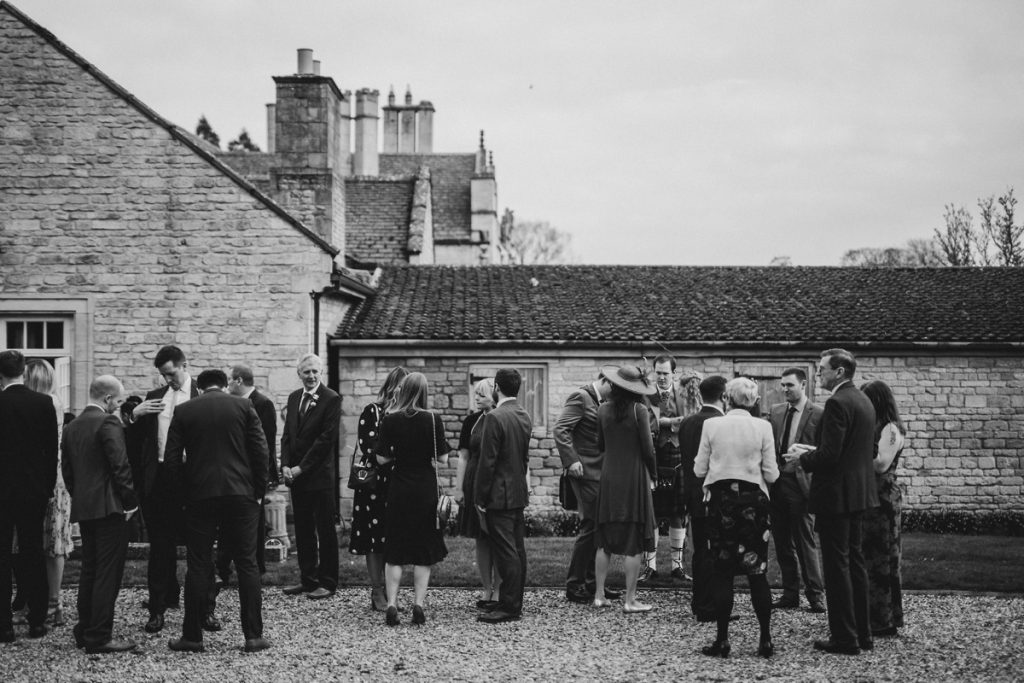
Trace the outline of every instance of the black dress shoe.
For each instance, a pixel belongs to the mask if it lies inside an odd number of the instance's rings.
[[[202,622],[202,629],[211,632],[216,632],[222,630],[222,626],[218,619],[214,613],[209,613],[204,618]]]
[[[590,604],[593,600],[593,595],[589,593],[583,588],[579,587],[580,588],[567,589],[566,594],[566,599],[573,603],[584,604]]]
[[[393,606],[389,606],[386,611],[385,617],[386,617],[385,621],[386,625],[391,626],[397,626],[400,622],[399,620],[397,607]]]
[[[487,613],[482,614],[477,617],[478,622],[493,624],[515,621],[520,620],[520,615],[507,612],[501,609],[497,609]]]
[[[826,613],[827,611],[825,604],[820,601],[814,601],[810,603],[808,610],[809,612],[819,614]]]
[[[7,628],[9,629],[0,630],[0,643],[9,643],[14,642],[16,638],[14,630],[11,628]]]
[[[860,655],[860,648],[856,645],[843,645],[831,640],[815,640],[813,644],[814,649],[834,654],[855,655]]]
[[[87,654],[99,654],[125,652],[133,650],[137,647],[134,642],[117,640],[111,640],[104,644],[95,646],[86,646],[85,649]]]
[[[412,611],[412,623],[418,625],[425,624],[426,620],[425,614],[423,608],[419,605],[414,605]]]
[[[164,616],[161,612],[157,614],[152,614],[144,627],[144,630],[149,633],[158,633],[164,628],[165,620]]]
[[[183,638],[173,639],[168,642],[169,649],[173,651],[186,652],[203,652],[205,648],[202,642],[191,641]]]
[[[623,591],[607,588],[605,588],[604,595],[605,599],[610,600],[617,600],[621,598],[623,594]]]
[[[860,649],[864,651],[870,651],[874,649],[874,644],[873,640],[860,640],[859,645]]]
[[[799,607],[799,600],[795,600],[786,598],[780,598],[772,603],[772,609],[795,609]]]
[[[244,646],[244,651],[248,653],[257,652],[271,648],[269,641],[264,638],[260,637],[259,638],[246,639]]]
[[[44,625],[35,625],[30,627],[28,633],[28,637],[33,639],[37,638],[41,638],[45,636],[48,632],[48,628]]]
[[[282,594],[291,596],[298,595],[305,593],[311,592],[315,589],[309,588],[301,584],[286,587],[282,589]]]
[[[771,640],[761,641],[758,648],[757,655],[763,658],[771,658],[774,654],[774,648],[773,644]]]
[[[686,574],[682,568],[674,568],[671,573],[671,578],[682,581],[688,581],[692,582],[692,577]]]
[[[483,611],[491,611],[499,606],[499,601],[493,600],[478,600],[476,603],[476,608]]]
[[[728,658],[731,651],[731,643],[727,640],[715,640],[711,646],[706,646],[701,649],[702,654],[709,656],[715,656],[723,658]]]

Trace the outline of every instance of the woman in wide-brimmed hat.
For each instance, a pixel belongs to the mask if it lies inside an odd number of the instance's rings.
[[[596,503],[595,558],[595,607],[609,607],[610,601],[605,598],[604,587],[611,555],[624,555],[626,593],[623,611],[630,613],[651,611],[652,605],[640,603],[636,598],[636,589],[643,553],[654,549],[655,517],[651,489],[656,466],[649,410],[643,398],[657,392],[643,370],[634,366],[605,366],[600,370],[612,385],[610,397],[598,410],[598,446],[603,455],[600,486]]]

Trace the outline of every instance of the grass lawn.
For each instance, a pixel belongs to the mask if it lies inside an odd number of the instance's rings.
[[[955,590],[1013,592],[1024,593],[1024,537],[969,536],[914,533],[903,536],[903,588],[934,591]],[[528,561],[527,585],[557,587],[563,586],[573,538],[526,538]],[[435,567],[431,582],[435,586],[474,587],[478,585],[473,541],[465,538],[446,538],[449,556]],[[363,557],[350,555],[345,548],[341,548],[341,578],[345,585],[368,584]],[[279,585],[295,582],[297,575],[296,560],[293,554],[285,563],[268,565],[268,573],[263,577],[265,585]],[[146,585],[146,561],[129,559],[125,569],[124,586],[142,586]],[[64,578],[65,585],[78,582],[79,564],[75,559],[67,561]],[[668,539],[662,538],[659,547],[659,568],[670,569]],[[679,588],[683,585],[670,579],[664,571],[650,584],[656,587]],[[616,559],[609,578],[612,585],[622,585],[621,561]],[[769,581],[773,587],[780,587],[778,567],[772,556],[769,566]],[[688,568],[690,559],[688,548],[685,559]],[[180,573],[184,573],[184,561],[180,561]]]

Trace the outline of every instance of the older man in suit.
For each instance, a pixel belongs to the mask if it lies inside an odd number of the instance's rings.
[[[95,378],[90,387],[90,401],[81,414],[65,428],[63,436],[62,474],[72,500],[70,520],[80,524],[82,543],[81,569],[77,604],[78,620],[72,631],[77,645],[89,653],[111,653],[132,650],[137,646],[134,642],[112,639],[115,604],[121,583],[128,545],[128,520],[138,511],[138,501],[132,483],[132,475],[127,458],[123,426],[117,414],[125,398],[123,385],[113,376],[106,375]]]
[[[269,454],[268,465],[268,488],[273,490],[279,483],[278,466],[276,457],[277,413],[273,401],[255,388],[253,371],[248,365],[238,364],[231,367],[229,378],[228,393],[250,400],[260,419],[268,447]],[[266,572],[265,559],[266,517],[262,512],[258,520],[257,537],[257,564],[261,575]],[[227,544],[219,542],[216,566],[217,574],[224,583],[228,581],[231,573],[229,556],[226,550]]]
[[[168,345],[158,350],[153,364],[167,386],[147,392],[144,402],[133,408],[130,440],[139,444],[139,452],[129,454],[141,485],[139,492],[149,545],[149,555],[147,575],[149,619],[145,625],[146,632],[155,633],[163,630],[165,609],[180,607],[180,586],[177,576],[177,546],[182,535],[182,521],[181,496],[167,470],[165,455],[168,430],[177,407],[197,397],[199,392],[188,372],[188,363],[184,352],[176,346]]]
[[[701,381],[698,388],[703,405],[698,412],[683,419],[679,426],[679,444],[683,477],[682,503],[684,508],[680,513],[690,517],[693,543],[691,611],[699,622],[716,622],[716,608],[711,587],[713,560],[709,551],[708,515],[703,499],[702,480],[695,475],[694,466],[700,444],[704,424],[707,420],[724,416],[724,392],[727,381],[724,377],[715,375]]]
[[[879,504],[873,473],[875,413],[870,401],[853,383],[856,367],[854,356],[844,349],[835,348],[822,352],[817,371],[821,388],[832,391],[832,396],[827,400],[818,430],[816,448],[795,443],[783,456],[788,463],[799,461],[800,466],[812,475],[808,510],[815,515],[821,542],[830,639],[814,641],[814,648],[828,652],[853,655],[874,647],[869,621],[868,578],[862,547],[862,512]]]
[[[597,412],[599,404],[608,397],[612,384],[601,374],[596,381],[570,393],[554,428],[553,435],[561,460],[577,499],[580,522],[579,532],[574,545],[566,578],[566,598],[570,601],[583,604],[592,604],[596,587],[594,573],[596,549],[594,543],[596,511],[595,507],[602,467],[602,455],[597,446]],[[605,599],[618,599],[622,592],[605,588]]]
[[[281,441],[281,460],[284,483],[290,487],[301,583],[282,589],[286,595],[306,594],[309,599],[324,599],[334,595],[338,585],[339,553],[335,528],[337,484],[337,451],[341,410],[341,396],[321,383],[322,360],[314,354],[308,354],[299,359],[297,372],[304,388],[291,393],[287,402],[287,413]]]
[[[528,502],[528,455],[532,424],[530,416],[517,400],[522,381],[518,370],[502,368],[495,374],[495,389],[498,399],[496,407],[482,418],[482,438],[480,456],[475,483],[476,505],[488,535],[494,561],[501,579],[498,605],[490,611],[479,616],[477,620],[486,623],[498,623],[517,620],[521,617],[527,562],[524,538],[524,509]]]
[[[184,497],[188,571],[185,589],[185,610],[182,638],[169,641],[170,649],[178,651],[202,651],[203,628],[213,573],[213,546],[219,529],[223,530],[229,553],[238,571],[240,618],[245,641],[244,651],[254,652],[268,648],[269,644],[262,636],[263,629],[260,579],[256,563],[256,529],[268,476],[268,449],[260,421],[250,401],[226,394],[227,377],[222,370],[206,370],[196,380],[203,394],[177,409],[168,434],[165,462],[174,480],[180,480]]]
[[[56,482],[58,442],[56,413],[52,399],[47,395],[35,392],[24,386],[25,357],[18,351],[8,350],[0,353],[0,476],[0,642],[15,641],[11,609],[13,532],[17,530],[21,560],[25,569],[23,578],[28,608],[29,638],[40,638],[48,632],[45,624],[48,595],[43,547],[43,524],[48,500],[52,497]]]
[[[781,477],[773,484],[771,494],[772,516],[772,533],[782,577],[783,596],[773,603],[775,609],[791,609],[799,606],[801,577],[811,612],[825,613],[823,584],[817,543],[813,528],[813,519],[807,508],[810,477],[796,462],[786,466],[782,456],[792,444],[816,445],[816,433],[823,409],[809,401],[805,393],[806,374],[802,368],[792,367],[781,374],[780,385],[786,401],[770,407],[769,418],[773,431]]]

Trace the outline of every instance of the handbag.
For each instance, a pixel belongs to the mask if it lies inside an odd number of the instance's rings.
[[[574,511],[578,510],[578,501],[574,489],[571,484],[570,477],[564,470],[559,479],[559,486],[558,499],[562,508],[567,511]]]
[[[435,529],[445,530],[451,516],[453,504],[452,497],[444,493],[440,483],[436,468],[437,452],[437,443],[435,438],[436,424],[436,415],[432,413],[432,425],[431,438],[433,442],[434,454],[432,461],[434,468],[438,494],[436,509]]]
[[[375,491],[377,486],[378,478],[378,472],[376,466],[364,456],[357,463],[355,460],[355,454],[358,446],[353,448],[352,459],[352,463],[347,485],[349,489],[361,491]]]

